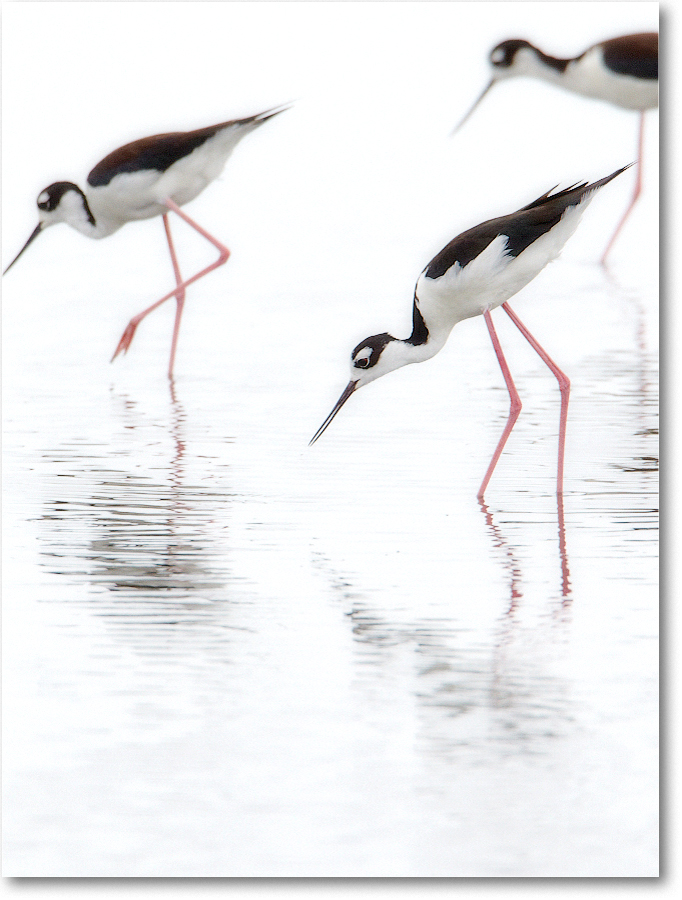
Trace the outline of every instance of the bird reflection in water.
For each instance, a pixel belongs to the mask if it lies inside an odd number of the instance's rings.
[[[604,286],[608,292],[610,305],[621,308],[623,321],[632,322],[633,332],[633,357],[631,365],[636,373],[638,382],[634,389],[637,391],[639,401],[636,410],[641,417],[647,406],[657,402],[656,359],[653,353],[647,349],[647,336],[646,331],[647,311],[644,301],[637,291],[623,284],[609,266],[605,265],[603,270],[604,276]],[[657,297],[652,301],[657,304]]]
[[[111,444],[70,446],[49,454],[60,469],[53,484],[53,494],[42,517],[42,563],[48,570],[88,589],[86,604],[119,635],[129,641],[133,629],[140,647],[163,649],[171,633],[168,626],[192,626],[175,631],[174,642],[183,634],[182,644],[198,629],[205,637],[223,637],[229,624],[217,607],[233,594],[225,533],[227,529],[226,502],[232,496],[206,486],[189,483],[185,430],[187,416],[171,381],[169,417],[160,425],[171,442],[159,441],[159,422],[136,421],[136,403],[123,394],[112,395],[122,406],[125,427]],[[132,468],[143,466],[144,475],[112,465],[116,456],[130,459]],[[75,590],[68,599],[83,601],[83,593]]]
[[[566,616],[551,614],[549,635],[544,620],[529,629],[515,614],[522,595],[520,561],[490,517],[490,526],[505,551],[511,582],[511,600],[503,606],[501,621],[481,625],[478,615],[469,620],[466,615],[467,600],[460,597],[450,616],[409,618],[409,613],[394,617],[355,586],[352,579],[338,573],[325,555],[316,551],[312,561],[338,599],[348,621],[357,652],[356,689],[365,694],[368,704],[381,707],[380,715],[388,715],[392,705],[417,704],[418,744],[427,752],[444,760],[457,755],[461,748],[474,746],[505,752],[539,752],[545,741],[569,728],[568,692],[564,678],[552,670],[557,648],[565,639]],[[562,571],[562,591],[566,602],[570,594],[567,563]],[[541,629],[543,640],[536,640]]]
[[[510,615],[514,613],[523,594],[521,587],[522,579],[521,567],[519,558],[514,549],[494,520],[492,512],[483,499],[479,497],[479,505],[485,519],[487,527],[493,539],[494,546],[505,553],[505,565],[510,575],[510,598],[508,611]],[[560,579],[560,593],[563,605],[570,602],[571,594],[570,574],[567,550],[563,494],[557,493],[558,546],[561,578]]]

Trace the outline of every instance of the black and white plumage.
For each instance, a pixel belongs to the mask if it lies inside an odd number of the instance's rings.
[[[601,100],[627,110],[640,111],[637,159],[637,176],[632,198],[601,258],[604,263],[616,238],[640,195],[642,186],[642,164],[645,111],[658,107],[658,33],[650,32],[620,36],[595,44],[575,58],[559,58],[548,55],[524,39],[505,40],[494,47],[489,56],[492,73],[491,79],[473,105],[453,130],[453,134],[459,130],[495,84],[509,78],[523,76],[539,79],[591,99]]]
[[[627,166],[591,184],[586,183],[554,193],[549,191],[514,213],[489,220],[460,234],[436,255],[422,272],[416,283],[413,306],[413,332],[407,339],[399,339],[387,333],[370,336],[359,343],[351,353],[351,379],[329,415],[312,438],[311,444],[317,441],[346,402],[357,389],[400,367],[430,359],[443,347],[455,325],[467,318],[483,314],[488,325],[496,352],[504,373],[506,365],[492,325],[490,311],[502,305],[560,381],[565,380],[565,401],[562,405],[561,431],[565,432],[565,416],[568,400],[568,381],[510,309],[506,302],[540,273],[548,263],[557,257],[568,239],[574,232],[585,209],[598,190],[624,171]],[[482,496],[497,459],[514,423],[510,422],[478,495]],[[563,477],[563,447],[560,441],[560,461],[557,485],[561,493]],[[511,394],[513,386],[504,374]]]
[[[590,98],[605,101],[622,108],[642,111],[658,107],[658,34],[654,32],[621,36],[595,44],[575,58],[559,58],[548,55],[526,40],[520,39],[505,40],[492,49],[489,56],[492,72],[491,80],[453,132],[458,131],[492,87],[500,81],[514,77],[524,76],[536,78]]]
[[[84,190],[74,183],[66,181],[51,184],[40,193],[37,199],[39,222],[27,241],[3,274],[9,270],[39,234],[51,225],[64,222],[88,237],[96,239],[107,237],[129,222],[163,216],[176,279],[176,288],[131,321],[114,355],[127,350],[139,322],[150,312],[174,295],[178,302],[169,374],[171,376],[185,288],[227,260],[230,251],[179,209],[194,199],[221,173],[228,158],[241,139],[264,123],[289,107],[279,107],[245,118],[228,121],[191,131],[160,134],[136,140],[117,149],[100,161],[89,173]],[[219,249],[219,260],[187,280],[181,279],[166,214],[172,210]]]

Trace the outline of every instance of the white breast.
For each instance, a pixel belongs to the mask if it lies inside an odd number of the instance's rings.
[[[93,188],[89,186],[86,190],[89,205],[100,229],[105,228],[111,233],[129,221],[149,218],[167,212],[166,208],[158,205],[155,188],[159,180],[159,173],[149,170],[136,172],[122,173],[116,176],[106,185]]]

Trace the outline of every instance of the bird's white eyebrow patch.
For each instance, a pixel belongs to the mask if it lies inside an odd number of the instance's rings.
[[[505,55],[504,52],[501,48],[496,48],[491,55],[491,60],[494,62],[499,62],[503,60]]]
[[[373,351],[372,347],[366,346],[353,355],[353,362],[356,363],[360,361],[370,361]]]
[[[47,191],[43,191],[39,196],[37,202],[38,204],[45,203],[49,200],[49,195]]]

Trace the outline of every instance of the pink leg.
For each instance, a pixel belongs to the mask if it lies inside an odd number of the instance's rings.
[[[173,296],[184,295],[184,289],[188,286],[226,262],[230,254],[229,249],[223,245],[219,241],[200,226],[178,207],[170,198],[163,202],[167,207],[178,215],[217,248],[219,252],[219,258],[213,263],[188,279],[179,283],[174,289],[136,316],[132,318],[127,326],[112,358],[112,362],[119,353],[127,351],[131,343],[138,325],[147,315]],[[176,325],[180,325],[176,314]]]
[[[606,263],[606,259],[622,228],[637,200],[641,192],[642,184],[642,165],[644,130],[644,110],[640,114],[640,122],[638,146],[637,174],[634,192],[629,205],[622,217],[605,250],[600,261],[602,265]]]
[[[183,287],[176,295],[177,302],[169,365],[168,376],[172,381],[174,363],[181,318],[184,306],[185,294],[185,290]],[[170,225],[167,214],[164,214],[163,219],[177,286],[181,285],[182,281],[179,266],[172,239]]]
[[[561,402],[557,476],[557,494],[562,495],[563,491],[564,454],[570,386],[570,382],[568,378],[551,359],[537,341],[518,318],[506,302],[501,306],[541,358],[550,369],[557,379],[561,395]]]
[[[477,495],[478,499],[482,498],[501,454],[520,413],[522,406],[520,398],[517,392],[499,342],[489,311],[485,311],[484,316],[498,361],[510,396],[510,411],[506,425]]]

